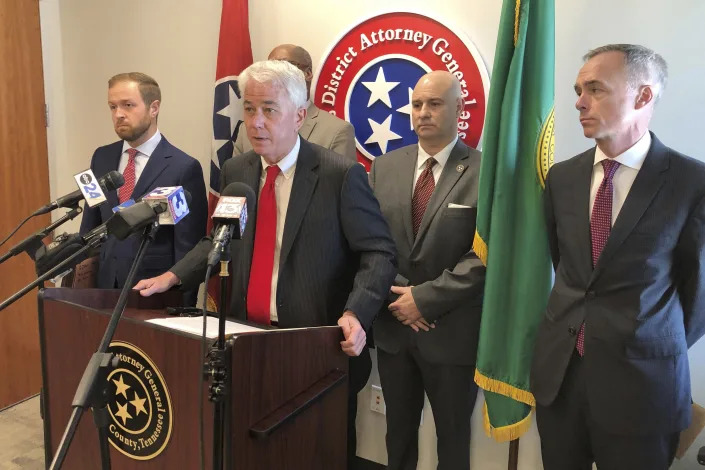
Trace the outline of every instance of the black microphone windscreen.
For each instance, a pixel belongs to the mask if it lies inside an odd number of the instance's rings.
[[[221,192],[221,196],[245,197],[247,201],[248,212],[253,211],[256,203],[256,198],[255,193],[251,187],[244,183],[240,182],[233,182],[226,186]]]
[[[125,182],[122,174],[117,171],[113,170],[108,173],[103,177],[105,189],[109,191],[117,189],[123,186]]]

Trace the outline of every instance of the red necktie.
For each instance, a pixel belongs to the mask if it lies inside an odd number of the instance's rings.
[[[426,167],[420,175],[416,183],[412,198],[412,224],[414,237],[416,237],[430,198],[435,188],[435,182],[432,170],[432,167],[438,162],[432,157],[426,161]]]
[[[138,152],[138,150],[134,148],[127,149],[128,155],[128,162],[123,172],[124,182],[123,186],[120,187],[118,191],[119,201],[121,204],[129,199],[133,193],[136,181],[135,162],[135,158]]]
[[[279,166],[273,165],[266,168],[266,180],[261,192],[257,209],[254,248],[247,294],[247,312],[249,321],[270,325],[270,309],[271,291],[276,235],[277,211],[275,193],[275,181],[280,171]]]
[[[597,192],[593,207],[590,224],[592,259],[592,264],[594,268],[606,244],[611,230],[612,222],[613,184],[612,180],[614,175],[620,164],[614,160],[606,159],[601,162],[604,170],[604,176]],[[578,334],[576,347],[581,357],[584,355],[584,334],[585,327],[583,323]]]

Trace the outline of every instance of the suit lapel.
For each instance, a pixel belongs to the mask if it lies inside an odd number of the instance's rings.
[[[664,146],[652,135],[652,145],[641,167],[613,226],[606,244],[599,258],[593,274],[593,280],[595,279],[633,229],[643,215],[662,186],[665,180],[662,173],[668,170],[669,162]]]
[[[397,198],[400,202],[400,206],[402,210],[402,219],[407,238],[409,249],[414,246],[414,240],[412,222],[412,207],[411,203],[412,199],[418,152],[418,146],[415,145],[408,148],[404,156],[404,160],[401,165],[398,165],[398,174],[401,184],[397,185],[398,191]]]
[[[580,250],[579,255],[580,264],[587,273],[593,272],[591,249],[590,218],[590,192],[595,152],[595,147],[583,153],[581,157],[578,159],[572,183],[574,187],[573,193],[576,199],[574,207],[579,208],[580,215],[577,219],[578,222],[575,228],[575,246]]]
[[[167,167],[171,156],[172,147],[162,134],[162,138],[152,154],[148,159],[147,163],[141,174],[132,194],[133,199],[144,196],[151,189],[151,186],[158,177]]]
[[[122,154],[123,141],[119,141],[110,145],[110,147],[105,158],[98,159],[97,166],[94,171],[95,176],[99,178],[111,171],[118,171],[120,159]],[[106,198],[110,208],[116,207],[119,203],[118,190],[114,190],[106,192]]]
[[[315,154],[310,146],[305,140],[301,139],[301,145],[298,158],[285,221],[280,258],[280,267],[285,264],[290,251],[310,202],[311,197],[317,184],[318,176],[316,170],[319,164],[319,156]]]
[[[318,114],[320,110],[313,104],[310,105],[307,111],[307,116],[299,131],[302,138],[309,140],[317,121]]]
[[[418,233],[413,245],[414,248],[424,236],[429,227],[431,222],[452,189],[467,169],[468,165],[467,160],[469,156],[467,148],[459,139],[450,154],[441,174],[438,183],[433,192],[421,222]]]
[[[243,287],[243,292],[247,292],[251,263],[253,254],[256,220],[257,202],[254,211],[248,211],[250,219],[247,224],[242,246],[243,250],[241,258],[241,267]],[[239,158],[247,158],[247,162],[244,165],[242,181],[254,190],[256,197],[256,201],[258,201],[262,166],[260,157],[253,152],[247,155]]]

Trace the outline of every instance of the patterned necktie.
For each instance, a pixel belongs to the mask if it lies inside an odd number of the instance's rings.
[[[272,278],[276,237],[277,211],[275,193],[275,181],[280,172],[280,168],[276,165],[266,167],[266,180],[260,195],[256,218],[254,249],[251,265],[251,269],[247,293],[247,316],[249,321],[270,325],[270,306]]]
[[[594,268],[607,242],[611,229],[612,224],[613,186],[613,177],[620,164],[618,162],[608,159],[601,161],[604,171],[604,177],[598,189],[593,206],[590,224],[592,259],[592,264]],[[583,322],[579,332],[576,347],[581,357],[584,355],[584,334],[585,327]]]
[[[430,198],[435,188],[435,182],[432,170],[433,166],[438,162],[432,157],[426,161],[426,166],[420,175],[416,183],[412,198],[412,224],[414,237],[416,237]]]
[[[135,162],[135,158],[138,152],[138,150],[134,148],[127,149],[128,155],[128,162],[123,172],[124,184],[118,189],[119,203],[121,204],[130,199],[134,189],[136,181]]]

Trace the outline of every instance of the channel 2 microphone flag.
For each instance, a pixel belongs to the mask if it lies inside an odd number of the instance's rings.
[[[238,74],[253,62],[249,27],[248,0],[222,0],[221,20],[214,92],[213,115],[213,133],[210,174],[208,233],[213,229],[211,216],[215,209],[220,195],[220,178],[222,165],[233,156],[234,143],[239,132],[245,132],[242,119],[241,92],[238,87]],[[209,309],[215,311],[220,297],[218,280],[214,277],[208,285]]]
[[[529,371],[536,329],[543,315],[551,287],[551,263],[542,206],[542,196],[545,177],[553,160],[554,138],[554,0],[504,0],[501,15],[484,130],[476,230],[473,248],[487,268],[475,378],[476,383],[483,389],[485,398],[484,417],[486,433],[499,442],[517,439],[528,429],[534,398],[529,389]]]

